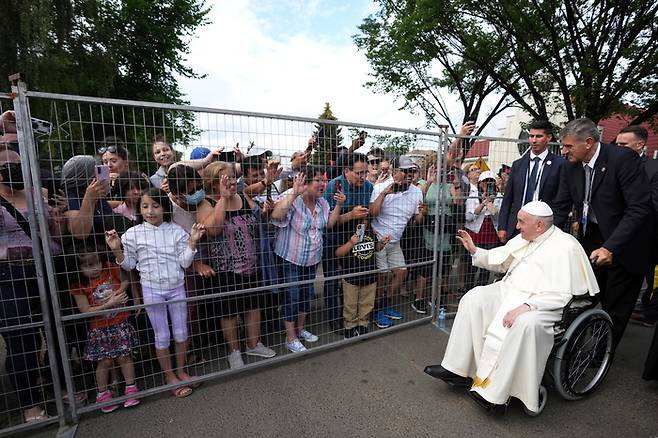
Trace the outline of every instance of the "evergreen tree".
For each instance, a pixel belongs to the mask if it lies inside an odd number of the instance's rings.
[[[342,128],[334,124],[329,124],[320,122],[315,125],[314,135],[317,143],[311,161],[312,164],[320,167],[326,167],[330,165],[331,161],[335,163],[337,156],[337,150],[341,145],[343,140],[342,133]],[[338,120],[331,111],[330,104],[327,102],[322,113],[318,118],[322,120]]]

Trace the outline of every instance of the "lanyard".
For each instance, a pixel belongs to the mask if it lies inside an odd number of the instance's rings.
[[[589,180],[589,187],[585,187],[585,196],[583,202],[583,212],[581,222],[584,225],[586,225],[588,220],[589,206],[590,208],[594,180],[595,174],[595,169],[591,168],[591,172]],[[587,175],[587,168],[589,168],[589,165],[585,165],[584,169]]]

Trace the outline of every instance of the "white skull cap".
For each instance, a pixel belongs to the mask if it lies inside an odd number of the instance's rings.
[[[547,203],[540,201],[531,201],[523,206],[521,209],[532,216],[545,217],[553,216],[553,212]]]

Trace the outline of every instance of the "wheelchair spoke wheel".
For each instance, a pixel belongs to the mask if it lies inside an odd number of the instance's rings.
[[[612,346],[612,325],[607,313],[597,309],[585,313],[575,321],[566,334],[567,340],[560,348],[554,362],[553,373],[557,390],[564,398],[574,400],[580,398],[586,394],[592,392],[603,380],[610,366],[612,358],[611,354]]]

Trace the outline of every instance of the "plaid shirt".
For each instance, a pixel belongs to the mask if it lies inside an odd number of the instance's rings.
[[[287,261],[300,266],[312,266],[318,264],[321,260],[323,244],[323,234],[328,222],[330,208],[326,199],[320,198],[316,200],[314,216],[299,195],[291,205],[285,218],[271,221],[277,228],[275,247],[275,253]],[[282,196],[292,195],[292,191],[288,190]]]

